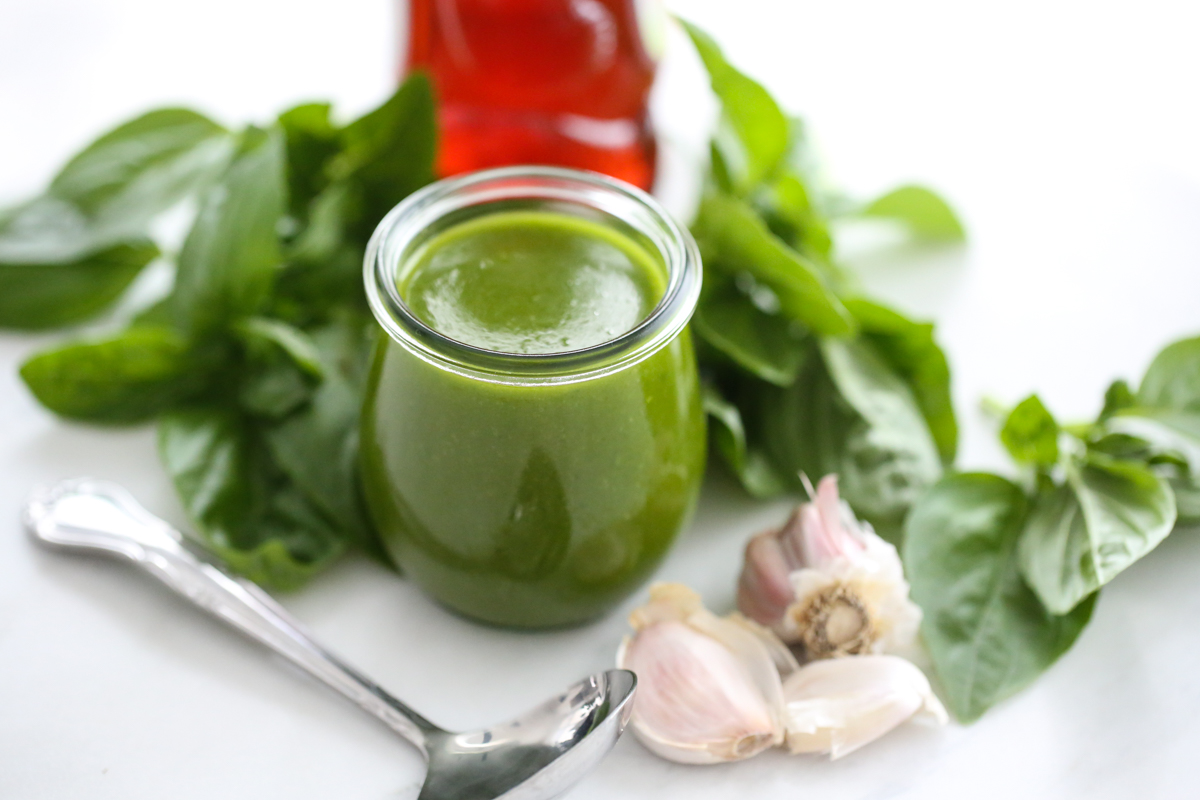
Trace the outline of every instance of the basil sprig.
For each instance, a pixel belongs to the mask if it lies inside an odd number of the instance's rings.
[[[917,502],[907,522],[904,557],[913,595],[925,612],[923,634],[955,715],[968,722],[990,706],[1031,682],[1069,648],[1088,620],[1101,588],[1160,544],[1176,527],[1200,522],[1200,337],[1171,344],[1155,358],[1135,393],[1125,381],[1113,382],[1097,420],[1085,425],[1060,425],[1035,394],[1008,412],[999,437],[1015,461],[1027,470],[1021,483],[985,474],[947,476]]]
[[[157,216],[213,179],[224,167],[232,151],[232,134],[200,114],[183,109],[161,109],[144,115],[113,129],[79,153],[61,170],[44,193],[22,205],[0,213],[0,327],[32,329],[54,327],[77,322],[98,313],[114,301],[145,266],[159,256],[159,249],[148,235],[148,224]]]
[[[233,133],[197,113],[176,108],[150,112],[101,137],[68,163],[41,197],[0,215],[0,326],[51,327],[84,319],[106,308],[161,250],[148,236],[152,221],[188,197],[199,209],[175,262],[175,281],[170,295],[136,316],[126,328],[101,338],[83,338],[35,355],[21,369],[22,378],[42,404],[63,417],[98,424],[130,424],[158,418],[160,454],[198,536],[235,569],[268,586],[292,589],[352,546],[384,559],[361,500],[357,467],[357,425],[374,331],[361,285],[361,264],[367,238],[384,213],[409,193],[432,179],[435,132],[431,88],[423,75],[413,75],[381,107],[342,127],[333,122],[328,104],[307,104],[285,111],[272,125]]]
[[[941,241],[961,240],[963,228],[945,202],[927,189],[905,186],[871,203],[853,203],[824,190],[815,174],[802,122],[787,117],[763,87],[728,63],[716,43],[702,30],[683,22],[702,59],[721,107],[721,119],[711,147],[712,162],[693,232],[704,256],[704,288],[692,327],[699,339],[714,447],[750,493],[760,496],[801,490],[800,472],[815,480],[828,472],[841,474],[843,496],[885,535],[897,540],[911,503],[941,477],[943,465],[952,462],[957,448],[957,425],[950,399],[950,372],[930,324],[915,322],[879,302],[859,296],[848,273],[837,264],[830,230],[836,219],[849,216],[884,217],[904,224],[918,238]]]

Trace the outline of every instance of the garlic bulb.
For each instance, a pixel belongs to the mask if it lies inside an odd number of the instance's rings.
[[[639,678],[630,727],[649,750],[664,758],[682,763],[707,764],[747,758],[784,740],[782,676],[791,676],[799,666],[788,651],[772,633],[737,615],[721,619],[704,609],[697,593],[679,584],[657,584],[650,588],[650,601],[629,617],[636,634],[625,639],[617,655],[617,666],[633,670]]]
[[[784,685],[787,747],[794,753],[828,753],[834,760],[845,755],[883,735],[916,714],[942,725],[947,721],[946,711],[933,693],[924,674],[913,664],[899,657],[882,655],[814,661],[791,675]]]
[[[868,523],[858,521],[847,504],[839,499],[836,475],[823,478],[814,492],[810,486],[811,501],[800,505],[781,529],[760,534],[748,543],[738,593],[738,607],[745,615],[775,631],[786,643],[802,645],[808,659],[877,653],[905,649],[914,641],[922,612],[911,600],[897,549],[877,536]]]

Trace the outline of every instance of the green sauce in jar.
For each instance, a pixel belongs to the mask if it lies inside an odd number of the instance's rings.
[[[691,338],[681,323],[654,341],[646,338],[673,286],[668,261],[626,230],[597,215],[575,214],[559,205],[474,213],[421,238],[384,270],[403,308],[388,321],[410,328],[412,335],[383,337],[373,362],[362,428],[364,494],[388,548],[405,573],[441,602],[466,615],[505,626],[540,627],[578,623],[602,614],[646,581],[693,510],[704,463],[704,423]],[[539,173],[575,176],[559,169]]]
[[[598,345],[630,331],[647,316],[661,298],[665,284],[661,265],[656,264],[643,248],[601,223],[546,211],[500,211],[451,227],[424,244],[398,279],[400,296],[421,321],[449,338],[484,349],[519,354],[539,354],[572,351]]]

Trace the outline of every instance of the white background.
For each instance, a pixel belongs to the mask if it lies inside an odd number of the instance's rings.
[[[970,230],[967,250],[891,254],[860,247],[853,258],[874,290],[913,313],[935,318],[951,359],[964,433],[961,466],[1003,468],[992,428],[976,412],[981,395],[1011,402],[1036,389],[1061,419],[1090,417],[1111,377],[1137,378],[1159,346],[1200,329],[1200,25],[1190,2],[853,2],[680,2],[672,7],[712,31],[741,68],[764,81],[788,109],[806,116],[836,182],[864,197],[907,179],[930,183],[952,199]],[[86,473],[123,482],[154,511],[181,525],[181,512],[157,463],[151,430],[97,430],[61,423],[38,408],[15,377],[20,360],[58,335],[0,335],[0,798],[283,798],[412,798],[422,776],[416,756],[373,721],[127,568],[34,550],[16,525],[19,506],[33,484]],[[687,768],[656,761],[629,737],[570,798],[675,798],[1191,798],[1200,743],[1200,535],[1183,531],[1106,589],[1092,624],[1072,651],[1035,686],[969,728],[907,728],[837,763],[772,754],[729,767]],[[398,22],[393,2],[0,0],[0,205],[38,191],[68,155],[106,128],[152,105],[193,105],[231,123],[262,121],[294,101],[330,97],[347,118],[375,104],[394,86]],[[592,627],[546,635],[488,630],[450,616],[388,573],[351,559],[283,601],[330,645],[432,718],[451,727],[474,727],[509,716],[584,674],[610,665],[628,607]],[[720,612],[730,609],[740,548],[747,534],[781,520],[787,505],[753,503],[719,475],[710,477],[698,518],[657,577],[689,582]],[[712,105],[699,90],[693,57],[672,37],[662,104],[675,151],[693,153]]]

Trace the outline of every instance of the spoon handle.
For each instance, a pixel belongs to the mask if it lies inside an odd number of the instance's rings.
[[[35,540],[60,548],[89,550],[127,558],[197,605],[280,654],[385,723],[428,757],[427,736],[441,730],[319,645],[296,620],[261,588],[196,557],[179,532],[144,509],[129,493],[116,484],[88,479],[73,479],[36,491],[25,506],[24,523]]]

